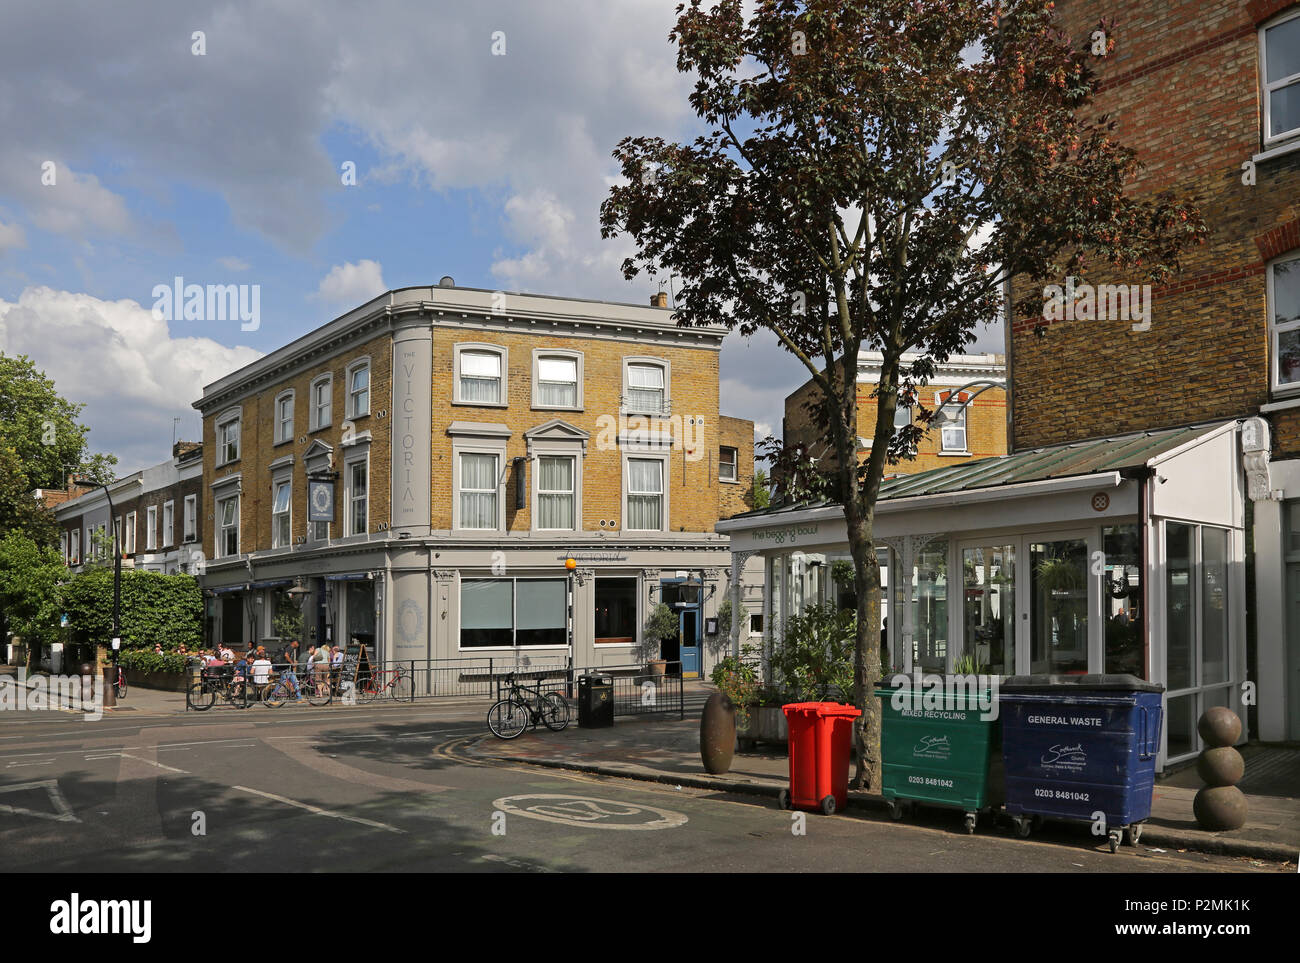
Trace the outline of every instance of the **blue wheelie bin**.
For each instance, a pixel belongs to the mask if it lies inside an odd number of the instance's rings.
[[[1005,806],[1021,836],[1027,836],[1033,824],[1045,818],[1096,822],[1096,813],[1103,813],[1111,852],[1116,851],[1123,837],[1131,846],[1139,840],[1142,822],[1150,816],[1156,759],[1160,747],[1163,687],[1129,675],[1035,675],[1011,677],[1001,684],[999,697],[1005,779]]]

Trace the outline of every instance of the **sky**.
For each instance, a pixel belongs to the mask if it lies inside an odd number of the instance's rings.
[[[473,4],[428,0],[221,2],[7,0],[0,16],[0,351],[30,356],[69,400],[83,405],[92,450],[116,453],[122,474],[168,459],[172,437],[198,439],[201,419],[191,405],[206,385],[390,288],[433,284],[446,274],[462,286],[643,303],[660,288],[653,278],[624,281],[619,265],[632,249],[627,238],[601,241],[597,210],[619,173],[610,151],[627,134],[689,140],[699,132],[669,38],[677,0],[480,0]],[[722,413],[755,420],[758,435],[779,430],[784,397],[806,380],[806,371],[770,337],[729,335],[723,346],[720,397]],[[155,318],[155,286],[173,286],[177,277],[198,285],[257,285],[259,322]],[[988,332],[970,350],[1000,350],[1001,333]]]

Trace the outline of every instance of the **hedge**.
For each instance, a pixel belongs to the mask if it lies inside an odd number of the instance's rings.
[[[183,644],[193,649],[202,644],[204,603],[197,581],[190,575],[171,575],[142,571],[123,571],[120,609],[122,650],[147,649],[150,655],[156,643],[170,653]],[[68,615],[73,641],[81,643],[106,644],[112,636],[113,572],[108,569],[96,569],[73,577],[62,589],[63,611]]]

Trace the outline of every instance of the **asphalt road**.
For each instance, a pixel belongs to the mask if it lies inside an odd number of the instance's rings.
[[[1178,873],[1279,871],[1244,859],[1123,848],[1115,855],[1080,838],[1019,840],[993,831],[966,837],[950,820],[900,824],[852,815],[794,817],[766,798],[734,796],[511,765],[490,765],[468,757],[463,744],[485,732],[482,704],[215,710],[201,715],[117,713],[93,724],[61,712],[7,713],[0,723],[0,872],[259,871],[802,872],[809,871]]]

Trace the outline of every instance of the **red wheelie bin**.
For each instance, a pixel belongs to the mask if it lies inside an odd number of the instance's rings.
[[[856,707],[828,702],[791,703],[782,707],[788,722],[790,787],[779,795],[782,809],[795,808],[822,812],[829,815],[846,807],[851,738],[853,719],[862,713]]]

